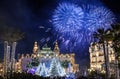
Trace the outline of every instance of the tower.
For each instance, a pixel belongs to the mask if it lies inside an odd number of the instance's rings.
[[[37,52],[39,47],[38,46],[37,42],[34,42],[33,53],[36,54],[36,52]]]
[[[58,42],[56,40],[55,44],[54,51],[56,55],[59,55],[59,51]]]

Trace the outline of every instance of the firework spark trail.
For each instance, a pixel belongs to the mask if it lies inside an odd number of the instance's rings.
[[[92,37],[93,32],[95,32],[98,28],[102,28],[104,27],[105,29],[110,28],[110,25],[114,23],[115,19],[115,18],[112,12],[108,9],[103,6],[88,5],[80,6],[75,5],[77,4],[67,3],[61,3],[63,4],[59,4],[59,5],[56,9],[54,13],[52,21],[55,31],[57,31],[58,36],[61,36],[57,38],[64,39],[62,43],[61,41],[61,47],[64,46],[66,46],[64,49],[69,49],[74,46],[79,48],[81,46],[85,46],[86,42],[87,44],[89,43],[93,40]],[[68,41],[69,39],[69,43]],[[67,44],[67,46],[65,45]],[[71,49],[70,51],[72,51]],[[74,51],[74,48],[73,49]]]

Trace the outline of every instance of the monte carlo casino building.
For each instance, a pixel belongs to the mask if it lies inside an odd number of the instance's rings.
[[[69,73],[75,73],[79,71],[79,65],[77,64],[75,64],[75,57],[74,59],[75,54],[74,53],[68,54],[60,54],[59,47],[57,42],[56,41],[54,49],[52,52],[51,48],[46,45],[41,49],[39,49],[39,47],[37,43],[37,42],[34,43],[33,52],[32,54],[25,54],[27,55],[22,54],[20,58],[19,58],[17,63],[16,61],[15,67],[15,71],[18,72],[26,72],[42,76],[50,76],[54,73],[52,72],[59,73],[55,75],[60,76],[64,76]]]

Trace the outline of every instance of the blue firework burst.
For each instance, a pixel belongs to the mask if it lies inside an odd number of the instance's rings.
[[[86,27],[84,27],[93,32],[97,30],[99,28],[103,28],[107,29],[110,28],[111,24],[113,24],[115,21],[115,17],[112,12],[108,9],[104,7],[101,7],[91,6],[88,8],[88,12],[85,18],[86,19],[85,24]]]
[[[55,11],[53,17],[53,23],[55,30],[59,32],[64,34],[65,33],[69,35],[71,35],[77,30],[83,29],[80,27],[82,27],[82,23],[83,19],[82,21],[84,15],[82,14],[84,14],[81,8],[76,5],[69,3],[61,3],[63,4],[59,4],[59,5]]]
[[[112,12],[108,9],[101,5],[96,5],[98,6],[91,4],[90,4],[86,6],[86,4],[82,5],[83,6],[78,6],[74,4],[68,3],[61,3],[63,4],[59,4],[59,5],[55,11],[52,19],[53,24],[54,28],[57,32],[58,33],[58,37],[57,38],[62,41],[61,44],[61,46],[63,50],[67,50],[68,51],[66,52],[71,51],[69,52],[74,51],[78,49],[80,50],[80,48],[86,47],[86,43],[88,46],[90,42],[93,41],[93,36],[92,38],[93,32],[97,31],[98,28],[104,28],[106,29],[111,27],[109,26],[115,22],[115,17]]]
[[[83,23],[85,31],[84,33],[84,37],[86,37],[86,40],[89,44],[94,38],[92,37],[93,33],[94,32],[98,30],[96,29],[102,28],[107,29],[111,27],[111,23],[112,25],[115,21],[115,17],[113,13],[108,9],[103,6],[98,6],[100,7],[92,5],[87,5],[87,7],[84,6],[83,9],[85,14],[84,21],[84,25]]]

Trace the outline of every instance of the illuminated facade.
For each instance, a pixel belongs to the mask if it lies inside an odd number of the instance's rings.
[[[4,74],[3,69],[3,63],[0,63],[0,76],[2,76],[4,75],[3,72]]]
[[[67,64],[71,63],[69,64],[71,65],[69,69],[70,72],[74,72],[74,73],[78,71],[79,71],[79,65],[77,64],[75,64],[75,60],[74,58],[75,54],[74,53],[68,54],[60,54],[59,47],[57,42],[56,41],[54,49],[52,52],[51,48],[46,45],[41,49],[39,49],[39,47],[37,43],[37,42],[34,43],[33,52],[31,55],[29,54],[24,55],[23,53],[20,58],[20,60],[19,58],[17,63],[16,61],[15,67],[15,71],[18,72],[28,71],[26,72],[31,71],[33,71],[30,69],[36,69],[34,70],[38,69],[38,67],[41,63],[43,67],[44,64],[45,66],[44,68],[49,66],[53,59],[55,58],[61,63],[63,63],[63,67],[65,63],[65,62],[69,62]],[[64,67],[65,73],[66,72],[68,71],[68,67]],[[68,64],[67,66],[69,66]]]
[[[97,70],[103,71],[102,70],[104,69],[104,65],[103,67],[104,63],[104,55],[103,48],[102,44],[95,43],[93,44],[92,42],[89,48],[90,58],[90,69]],[[109,43],[108,46],[108,53],[109,65],[111,64],[109,63],[114,63],[115,61],[115,55],[112,47],[112,43]]]

